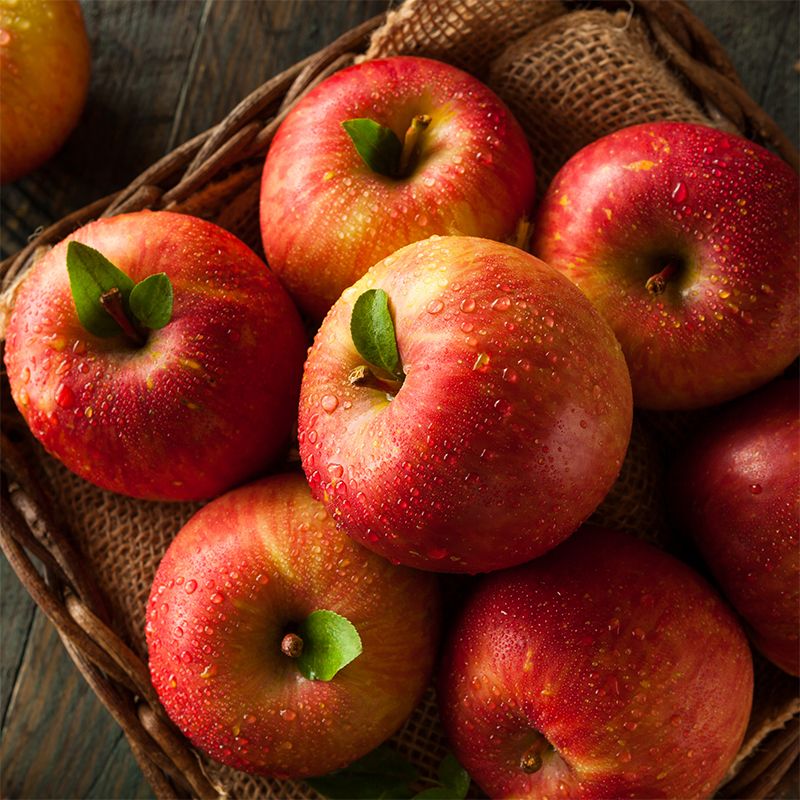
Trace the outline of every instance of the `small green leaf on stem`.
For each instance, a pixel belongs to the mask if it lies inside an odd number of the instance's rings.
[[[383,745],[343,769],[325,776],[307,779],[307,783],[318,792],[331,800],[373,800],[377,798],[390,798],[396,800],[411,798],[413,794],[411,786],[417,779],[417,771],[406,759],[387,745]]]
[[[129,308],[140,324],[151,329],[159,329],[168,324],[172,316],[173,304],[173,292],[170,280],[164,272],[149,276],[134,286],[130,293],[129,300]]]
[[[79,319],[83,327],[92,334],[102,338],[107,338],[119,335],[122,331],[121,327],[107,311],[101,301],[102,296],[117,289],[122,297],[123,305],[127,305],[128,299],[134,285],[132,280],[95,249],[76,241],[72,241],[68,243],[66,259],[71,291]]]
[[[357,151],[363,160],[374,172],[390,177],[395,177],[398,173],[403,146],[397,135],[389,128],[367,118],[356,118],[342,122],[342,126],[350,137]]]
[[[298,669],[307,679],[314,680],[329,681],[343,668],[362,653],[362,642],[357,630],[348,619],[332,611],[326,610],[317,610],[308,616],[298,629],[298,635],[303,641],[302,651],[297,660]]]
[[[382,289],[370,289],[361,294],[354,304],[351,320],[351,335],[355,346],[360,355],[371,365],[380,369],[399,380],[403,379],[393,320],[388,305],[388,295]]]

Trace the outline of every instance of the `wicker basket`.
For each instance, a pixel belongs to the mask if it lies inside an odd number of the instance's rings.
[[[39,253],[91,219],[145,208],[178,210],[208,218],[230,229],[259,251],[257,203],[261,165],[273,135],[288,110],[309,88],[358,57],[406,53],[430,55],[470,69],[490,83],[518,115],[534,148],[541,188],[570,154],[592,139],[622,126],[651,119],[688,119],[737,130],[774,148],[797,169],[799,158],[787,139],[744,90],[720,45],[679,0],[641,1],[570,11],[557,0],[408,0],[399,10],[367,22],[269,81],[235,107],[221,123],[175,149],[122,190],[69,215],[37,236],[22,252],[2,264],[3,293],[0,310],[9,312],[16,287]],[[122,728],[143,771],[158,797],[314,797],[304,784],[260,780],[216,766],[197,754],[168,720],[151,686],[145,660],[142,628],[147,587],[165,545],[197,506],[142,503],[104,493],[70,475],[39,448],[16,412],[3,375],[2,492],[0,542],[17,575],[57,629],[74,662]],[[796,682],[759,659],[753,717],[742,750],[722,791],[725,797],[767,798],[796,761],[798,749]],[[643,418],[618,488],[602,511],[602,519],[623,528],[659,527],[664,518],[656,488],[663,455],[651,419]],[[444,746],[431,692],[394,741],[427,774],[434,772]],[[133,548],[111,574],[108,543],[121,539]],[[110,592],[108,587],[121,580],[133,591]],[[549,126],[537,124],[545,113]]]

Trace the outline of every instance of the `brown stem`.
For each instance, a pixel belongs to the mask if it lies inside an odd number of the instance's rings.
[[[392,395],[396,395],[403,381],[395,380],[390,380],[380,377],[373,372],[369,366],[365,365],[360,365],[352,370],[348,376],[348,381],[351,385],[375,389]]]
[[[283,654],[291,658],[297,658],[302,654],[304,645],[303,639],[297,633],[287,633],[283,638],[281,644],[281,650]]]
[[[414,117],[404,136],[403,146],[398,170],[400,176],[406,176],[410,171],[413,157],[417,151],[422,133],[427,129],[431,122],[431,117],[423,114]]]
[[[668,263],[662,270],[648,278],[645,287],[648,292],[653,295],[660,295],[666,290],[667,284],[672,277],[677,273],[678,269],[674,263]]]
[[[115,320],[131,343],[138,347],[144,345],[146,341],[146,337],[143,333],[129,318],[125,310],[122,295],[119,288],[115,287],[103,293],[100,297],[100,303],[109,315]]]

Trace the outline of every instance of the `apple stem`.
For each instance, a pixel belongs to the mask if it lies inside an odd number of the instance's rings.
[[[281,644],[281,650],[283,654],[291,658],[298,658],[302,654],[304,646],[303,640],[297,633],[287,633],[283,638]]]
[[[538,752],[527,752],[522,757],[520,761],[520,767],[525,773],[530,774],[534,773],[540,770],[543,764],[541,754]]]
[[[662,270],[648,278],[645,287],[648,292],[653,295],[660,295],[665,291],[668,281],[677,273],[678,267],[673,263],[668,263]]]
[[[410,167],[412,163],[412,159],[419,145],[421,135],[431,123],[431,116],[422,114],[416,116],[412,119],[411,123],[405,134],[403,144],[398,171],[400,176],[405,176],[411,171]]]
[[[125,311],[122,294],[119,288],[115,287],[103,293],[100,297],[100,302],[104,309],[117,323],[125,335],[133,345],[140,347],[144,345],[146,341],[146,337],[134,324],[130,319]]]
[[[535,773],[541,769],[547,756],[555,751],[553,746],[542,734],[537,731],[535,740],[533,742],[522,756],[519,763],[520,769],[527,774]]]
[[[360,365],[352,370],[348,377],[348,381],[351,385],[375,389],[395,396],[403,382],[396,380],[388,380],[378,376],[366,365]]]

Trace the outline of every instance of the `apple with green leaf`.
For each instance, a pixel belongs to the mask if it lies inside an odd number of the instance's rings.
[[[79,0],[24,0],[24,2],[5,2],[0,5],[0,159],[0,182],[4,183],[16,180],[39,166],[58,150],[77,123],[84,106],[89,86],[91,54]]]
[[[398,728],[417,703],[428,682],[435,655],[438,632],[438,590],[433,576],[389,564],[339,532],[321,504],[313,500],[301,475],[281,475],[233,491],[204,506],[179,532],[158,567],[147,608],[146,633],[152,681],[168,714],[193,744],[220,762],[248,772],[283,777],[308,777],[340,769],[375,748]]]
[[[702,578],[681,562],[645,543],[625,535],[587,526],[547,555],[521,567],[489,576],[480,584],[455,623],[439,677],[439,702],[444,726],[459,761],[491,798],[710,798],[738,753],[749,719],[753,689],[753,665],[748,644],[733,614]]]
[[[725,595],[746,621],[755,645],[768,658],[790,674],[800,675],[800,434],[800,383],[796,379],[779,379],[760,390],[727,406],[694,438],[672,467],[672,488],[677,516],[695,541]]]
[[[405,245],[435,234],[466,235],[505,240],[516,236],[521,220],[530,212],[534,195],[534,167],[522,129],[502,101],[475,78],[445,63],[419,57],[397,57],[364,62],[334,74],[313,90],[294,107],[279,128],[269,150],[263,172],[260,207],[262,239],[268,263],[285,284],[302,310],[320,320],[344,289],[361,277],[373,264]]]
[[[206,221],[174,213],[145,211],[102,219],[81,228],[42,257],[28,272],[17,294],[6,334],[5,359],[13,399],[34,435],[49,452],[82,477],[106,489],[144,499],[183,500],[211,497],[271,465],[287,444],[295,413],[306,343],[300,317],[279,282],[251,250],[230,233]]]
[[[633,126],[608,135],[581,150],[559,171],[540,206],[532,251],[575,282],[603,314],[619,339],[629,366],[636,406],[658,409],[686,409],[718,404],[756,388],[782,372],[800,354],[800,207],[798,174],[777,156],[746,139],[700,125],[664,122]]]
[[[342,529],[361,543],[393,561],[427,570],[472,573],[504,568],[537,557],[570,535],[595,509],[616,479],[628,444],[632,414],[631,386],[619,344],[598,313],[574,285],[546,264],[515,247],[481,238],[435,237],[409,245],[376,265],[338,300],[319,329],[305,366],[299,410],[299,442],[302,464],[314,495],[322,501]]]

